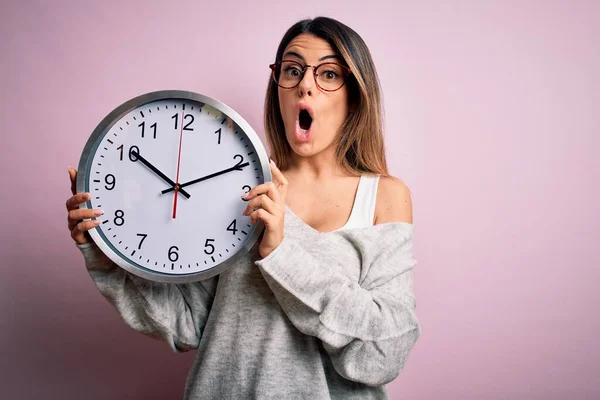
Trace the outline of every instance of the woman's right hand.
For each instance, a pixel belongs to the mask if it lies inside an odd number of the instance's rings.
[[[69,167],[69,172],[71,183],[71,191],[73,195],[66,202],[66,206],[68,213],[68,229],[70,230],[72,239],[79,244],[83,244],[88,243],[91,239],[87,231],[99,225],[102,222],[98,219],[85,221],[82,220],[101,216],[104,212],[100,209],[78,209],[79,205],[92,198],[91,197],[90,193],[76,193],[76,183],[77,171],[73,168]]]

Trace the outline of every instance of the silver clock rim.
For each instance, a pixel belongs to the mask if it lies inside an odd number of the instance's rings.
[[[86,191],[86,187],[93,158],[93,153],[97,143],[112,127],[118,119],[132,110],[145,104],[159,100],[173,99],[197,101],[209,105],[231,118],[244,132],[254,147],[260,161],[265,182],[272,181],[268,155],[260,138],[243,117],[230,107],[218,100],[198,93],[184,90],[161,90],[142,94],[127,101],[114,109],[99,123],[90,136],[82,152],[78,166],[76,189],[78,193]],[[250,237],[234,256],[210,269],[190,274],[175,274],[161,273],[138,267],[116,253],[103,239],[95,227],[88,231],[95,244],[116,264],[125,270],[137,276],[157,282],[174,283],[188,283],[208,279],[224,272],[231,267],[239,260],[247,255],[257,241],[264,228],[263,223],[259,221]],[[80,205],[80,208],[92,209],[90,200]]]

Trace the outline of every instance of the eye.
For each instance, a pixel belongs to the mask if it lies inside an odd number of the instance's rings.
[[[335,71],[331,70],[327,70],[322,73],[323,77],[328,80],[332,80],[337,78],[338,76],[338,75]]]
[[[295,78],[299,77],[301,73],[299,69],[297,67],[293,66],[286,66],[288,67],[284,67],[284,74],[289,77],[294,78]]]
[[[343,71],[341,66],[335,63],[326,63],[320,65],[317,71],[317,74],[323,82],[337,82],[343,79]]]

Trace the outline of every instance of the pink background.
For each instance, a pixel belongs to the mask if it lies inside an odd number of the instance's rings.
[[[0,391],[2,398],[89,399],[180,398],[193,354],[173,354],[166,345],[130,330],[95,288],[67,231],[64,201],[70,196],[67,165],[77,166],[81,150],[96,124],[113,108],[136,95],[159,89],[185,89],[210,95],[233,107],[263,136],[262,107],[269,69],[284,30],[301,18],[327,14],[358,30],[372,51],[385,94],[387,146],[391,172],[405,181],[413,192],[417,266],[417,312],[423,332],[399,378],[389,386],[393,399],[584,399],[600,398],[600,359],[598,303],[599,232],[600,136],[600,1],[371,1],[353,4],[347,1],[255,2],[221,0],[212,2],[4,1],[0,7],[0,99],[2,204],[0,253]]]

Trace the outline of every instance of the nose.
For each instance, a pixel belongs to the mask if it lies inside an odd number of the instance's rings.
[[[303,77],[301,81],[298,86],[299,96],[304,98],[304,95],[312,96],[316,82],[315,81],[314,71],[314,67],[310,66],[307,66]],[[309,68],[313,68],[313,69],[309,71]]]

